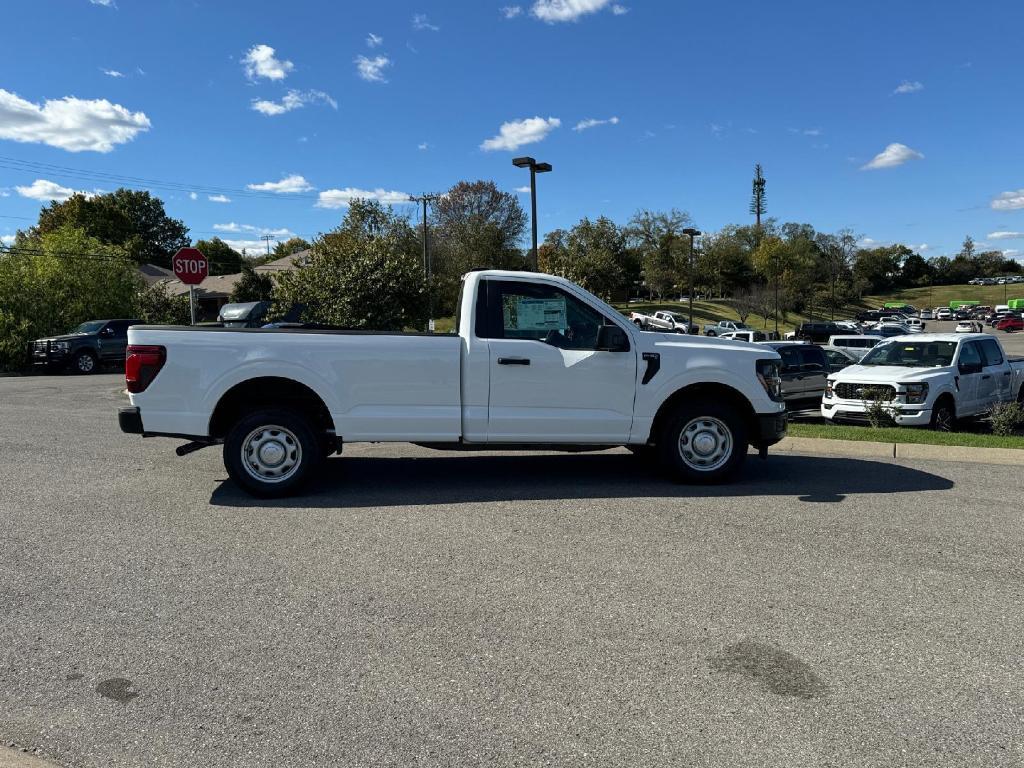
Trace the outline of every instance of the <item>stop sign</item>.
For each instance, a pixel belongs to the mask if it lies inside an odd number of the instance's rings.
[[[196,285],[202,282],[208,275],[208,262],[205,256],[196,248],[187,247],[179,249],[172,259],[172,268],[175,275],[182,283],[189,285]]]

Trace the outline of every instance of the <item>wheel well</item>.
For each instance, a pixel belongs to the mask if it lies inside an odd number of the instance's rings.
[[[674,393],[662,403],[654,419],[648,442],[656,442],[665,422],[678,405],[684,402],[693,401],[699,398],[706,398],[731,405],[742,415],[749,435],[756,435],[758,428],[756,414],[748,399],[737,390],[727,385],[714,383],[699,383],[682,388]]]
[[[942,394],[936,399],[934,408],[935,407],[944,402],[949,404],[953,411],[955,416],[956,410],[956,405],[955,398],[949,393],[947,392]]]
[[[305,385],[290,379],[278,377],[260,377],[244,381],[229,389],[220,399],[211,417],[209,435],[215,438],[224,438],[230,429],[243,415],[262,408],[273,407],[286,407],[299,412],[309,418],[315,432],[320,433],[335,429],[333,420],[326,405],[317,393]]]

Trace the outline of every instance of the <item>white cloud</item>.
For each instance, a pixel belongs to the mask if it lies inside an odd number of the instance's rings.
[[[117,8],[116,4],[114,0],[89,0],[90,4],[106,7],[110,7]]]
[[[214,224],[213,229],[220,232],[233,233],[237,233],[242,231],[242,225],[233,222],[222,224]]]
[[[212,195],[208,196],[208,200],[212,202],[221,203],[230,203],[231,199],[226,196],[222,194]]]
[[[287,228],[274,228],[260,227],[252,225],[231,222],[223,224],[213,224],[213,230],[220,232],[237,234],[240,233],[255,233],[263,235],[270,235],[274,237],[286,237],[295,235]]]
[[[151,122],[143,112],[131,112],[126,108],[103,99],[89,100],[67,97],[57,100],[48,100],[41,106],[21,98],[13,93],[0,89],[0,138],[26,143],[41,143],[73,152],[85,151],[110,152],[115,146],[133,140],[138,133],[149,130]]]
[[[189,193],[189,198],[194,201],[198,199],[198,194],[194,191]]]
[[[294,68],[294,64],[290,61],[276,58],[275,49],[265,44],[257,44],[250,49],[242,60],[245,70],[246,76],[251,80],[262,78],[273,80],[283,80]]]
[[[385,56],[377,56],[371,59],[365,56],[361,55],[354,60],[357,66],[357,70],[359,77],[368,82],[379,82],[386,83],[387,81],[383,74],[383,70],[392,64],[391,60]]]
[[[268,116],[277,116],[303,107],[308,104],[320,102],[328,104],[336,110],[338,106],[336,101],[328,94],[322,91],[314,90],[305,91],[289,90],[280,102],[265,100],[253,100],[251,104],[252,109]]]
[[[0,197],[8,197],[11,195],[10,194],[9,190],[4,188],[0,188]]]
[[[425,151],[429,149],[429,145],[427,142],[423,142],[419,144],[418,145],[418,149],[422,151]]]
[[[415,14],[412,18],[412,25],[415,30],[424,31],[422,30],[439,31],[440,27],[429,22],[427,15],[423,14]]]
[[[990,205],[992,209],[1003,211],[1024,209],[1024,188],[1013,191],[1003,192],[991,201]]]
[[[16,235],[2,235],[0,238],[0,244],[7,246],[9,246],[13,244],[16,238]]]
[[[390,191],[379,188],[372,190],[364,190],[351,187],[341,189],[331,189],[320,192],[318,201],[314,206],[320,208],[335,209],[347,207],[353,199],[361,199],[376,200],[385,204],[397,204],[409,202],[410,194],[399,191]]]
[[[41,179],[36,179],[30,186],[16,186],[15,188],[18,194],[23,197],[39,201],[47,201],[55,200],[62,203],[76,193],[76,190],[62,186],[52,181]]]
[[[907,94],[917,92],[923,90],[924,87],[922,83],[917,81],[904,81],[892,92],[895,94]]]
[[[530,186],[519,186],[521,187],[516,187],[514,191],[521,194],[530,194],[531,190]]]
[[[618,4],[614,4],[611,9],[613,14],[617,16],[625,15],[629,12],[629,8]]]
[[[518,5],[513,6],[506,6],[500,9],[502,14],[505,19],[512,19],[522,15],[522,7]]]
[[[578,132],[594,127],[607,124],[616,125],[620,122],[618,116],[614,116],[606,119],[598,119],[590,118],[582,120],[572,129]]]
[[[798,134],[807,136],[814,137],[820,136],[822,132],[821,129],[817,128],[802,129],[798,128],[789,128],[788,131],[793,134]]]
[[[560,119],[550,117],[545,119],[538,116],[517,121],[506,122],[501,125],[498,135],[484,141],[480,146],[483,151],[502,150],[514,150],[521,146],[543,140],[549,132],[561,125]]]
[[[366,43],[369,48],[375,48],[383,44],[384,40],[382,36],[379,36],[371,32],[366,39]]]
[[[244,251],[248,253],[256,252],[261,255],[265,253],[267,249],[267,242],[260,239],[223,239],[223,242],[236,251],[240,253]]]
[[[992,232],[987,235],[987,239],[993,240],[1012,239],[1019,239],[1024,238],[1024,232],[1012,231],[995,231],[997,232]]]
[[[247,185],[247,189],[255,191],[271,192],[281,194],[287,194],[307,192],[315,188],[301,175],[294,174],[283,178],[279,181],[275,182],[253,183]]]
[[[611,0],[536,0],[531,10],[532,15],[539,19],[548,23],[575,21],[585,15],[597,12],[608,6]]]
[[[861,167],[861,170],[868,170],[886,168],[899,166],[911,160],[920,159],[924,158],[923,154],[901,143],[890,143],[882,152],[877,155],[868,163]]]
[[[113,78],[122,78],[126,76],[120,71],[109,69],[102,69],[101,67],[101,72],[106,75]]]
[[[1002,253],[1004,257],[1016,259],[1016,257],[1022,253],[1022,251],[1018,249],[1003,249]]]
[[[908,246],[915,252],[922,253],[929,250],[930,248],[929,244],[925,243],[921,243],[916,245],[912,244]]]

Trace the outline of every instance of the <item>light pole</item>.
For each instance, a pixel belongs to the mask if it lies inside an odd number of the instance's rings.
[[[693,228],[686,228],[681,231],[690,237],[690,245],[688,257],[688,293],[689,311],[688,332],[693,333],[693,266],[694,244],[694,238],[701,235],[700,231]]]
[[[513,165],[520,168],[530,168],[531,209],[532,241],[532,257],[533,267],[537,268],[537,216],[536,193],[536,174],[553,171],[551,164],[543,162],[538,164],[533,157],[519,157],[512,160]]]
[[[424,194],[420,196],[413,196],[409,197],[410,202],[422,203],[422,229],[423,251],[423,265],[428,295],[428,332],[434,332],[433,306],[432,267],[428,243],[427,210],[428,203],[435,203],[439,195]]]

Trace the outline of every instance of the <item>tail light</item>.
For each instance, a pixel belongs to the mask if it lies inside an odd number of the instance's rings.
[[[155,378],[166,362],[166,350],[164,346],[146,345],[128,345],[125,371],[126,387],[129,393],[142,393]]]

